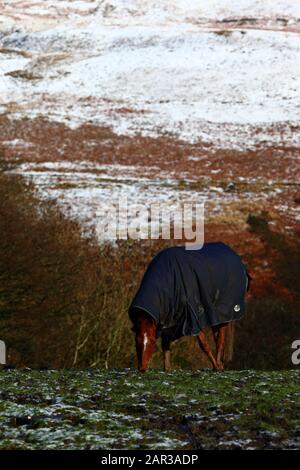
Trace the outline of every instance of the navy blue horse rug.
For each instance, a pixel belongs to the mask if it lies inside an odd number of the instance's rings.
[[[159,335],[163,334],[168,339],[173,340],[183,336],[197,335],[202,328],[238,320],[245,314],[245,295],[248,283],[248,276],[246,268],[238,255],[226,244],[218,242],[219,243],[205,243],[201,249],[195,250],[188,250],[183,246],[173,247],[165,249],[156,255],[147,268],[138,291],[129,309],[129,316],[133,322],[138,310],[143,310],[153,317],[157,325]]]

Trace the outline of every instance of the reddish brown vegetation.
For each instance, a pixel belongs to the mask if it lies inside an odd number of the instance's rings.
[[[300,173],[297,163],[300,153],[299,148],[287,147],[281,145],[269,147],[261,146],[254,150],[242,151],[227,149],[217,149],[210,145],[199,142],[195,144],[190,144],[167,135],[160,138],[143,137],[138,135],[134,137],[116,135],[110,128],[102,127],[91,124],[85,124],[76,129],[72,129],[61,123],[48,121],[44,118],[12,120],[4,116],[0,116],[0,132],[3,141],[8,142],[17,139],[21,139],[30,144],[25,153],[23,144],[12,147],[4,145],[6,158],[11,159],[20,158],[24,161],[53,161],[65,159],[71,161],[93,160],[102,163],[117,163],[127,165],[135,165],[138,172],[150,166],[154,176],[159,176],[160,170],[165,170],[171,173],[177,178],[206,176],[215,180],[230,181],[240,176],[265,180],[274,179],[278,181],[296,181]],[[220,169],[220,173],[212,172]]]
[[[300,234],[300,229],[292,211],[298,206],[300,171],[298,163],[300,149],[281,145],[269,147],[264,145],[253,150],[241,151],[229,149],[220,149],[201,143],[190,144],[167,135],[159,138],[142,137],[138,135],[134,137],[116,135],[111,129],[90,124],[83,125],[76,129],[72,129],[61,123],[50,122],[43,118],[11,120],[4,116],[0,116],[0,130],[4,157],[9,161],[29,162],[80,161],[90,161],[102,164],[118,164],[134,166],[136,176],[145,176],[159,179],[163,182],[166,175],[174,178],[187,189],[200,190],[214,184],[226,188],[228,183],[234,182],[233,194],[240,198],[239,202],[224,207],[225,231],[229,230],[232,223],[242,224],[237,230],[245,229],[245,221],[252,207],[256,212],[256,206],[270,213],[278,231],[284,232],[288,229],[291,235]],[[9,145],[10,141],[15,141],[14,145]],[[232,216],[229,224],[230,211]]]

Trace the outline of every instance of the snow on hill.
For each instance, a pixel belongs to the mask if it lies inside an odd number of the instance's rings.
[[[219,147],[248,148],[266,139],[271,143],[283,140],[290,144],[300,146],[300,133],[290,131],[290,125],[300,123],[300,4],[296,1],[205,0],[192,2],[187,0],[157,1],[140,0],[82,1],[37,0],[30,2],[14,0],[1,3],[0,31],[0,111],[15,116],[46,116],[53,120],[62,121],[73,127],[87,121],[103,125],[110,125],[119,135],[140,133],[156,137],[165,131],[191,142],[201,140]]]

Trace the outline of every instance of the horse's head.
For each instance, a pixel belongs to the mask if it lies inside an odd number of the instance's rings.
[[[145,372],[148,366],[150,360],[152,356],[157,336],[157,327],[155,322],[153,318],[145,312],[140,310],[136,312],[133,330],[135,333],[136,347],[138,362],[138,368],[140,372]]]

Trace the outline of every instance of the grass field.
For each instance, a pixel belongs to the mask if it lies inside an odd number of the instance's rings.
[[[217,373],[208,370],[163,372],[158,370],[151,370],[143,375],[129,369],[104,371],[95,369],[85,370],[9,370],[0,371],[0,449],[223,449],[300,449],[300,409],[299,370],[269,372],[249,370]]]

